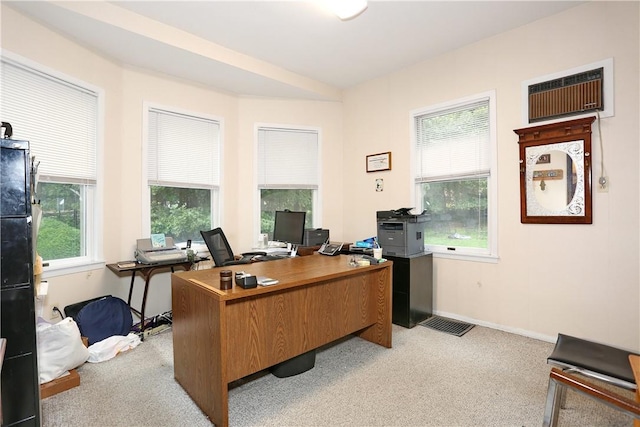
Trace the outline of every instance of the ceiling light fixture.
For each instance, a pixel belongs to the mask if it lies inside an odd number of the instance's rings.
[[[324,2],[332,12],[336,15],[342,20],[349,20],[354,18],[361,14],[367,7],[367,0],[324,0]]]

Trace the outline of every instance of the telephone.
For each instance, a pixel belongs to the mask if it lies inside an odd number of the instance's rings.
[[[331,256],[337,255],[341,251],[343,244],[342,242],[334,242],[326,241],[321,247],[318,252],[319,254]]]

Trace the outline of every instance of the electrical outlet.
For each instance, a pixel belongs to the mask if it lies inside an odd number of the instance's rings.
[[[601,176],[598,180],[596,184],[596,191],[600,193],[607,193],[609,189],[609,185],[610,185],[608,177],[605,176]]]
[[[54,303],[51,307],[50,318],[52,320],[60,318],[60,313],[56,310],[59,309],[59,305],[58,303]]]

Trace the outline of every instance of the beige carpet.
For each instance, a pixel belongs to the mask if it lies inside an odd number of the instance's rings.
[[[344,340],[319,352],[313,369],[301,375],[283,379],[267,374],[230,390],[229,408],[230,426],[540,426],[542,422],[549,369],[546,360],[552,349],[553,344],[477,326],[460,338],[423,327],[408,329],[393,325],[393,349],[386,349],[357,338]],[[109,361],[79,367],[82,385],[42,401],[43,427],[62,426],[210,426],[209,421],[173,378],[171,330],[146,339],[140,346]],[[559,426],[631,426],[632,418],[570,391],[564,408],[561,412]]]

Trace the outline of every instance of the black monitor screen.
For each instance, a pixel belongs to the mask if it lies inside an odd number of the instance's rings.
[[[286,211],[275,211],[275,219],[273,240],[283,242],[294,244],[303,244],[305,222],[306,212],[297,212],[285,210]]]

